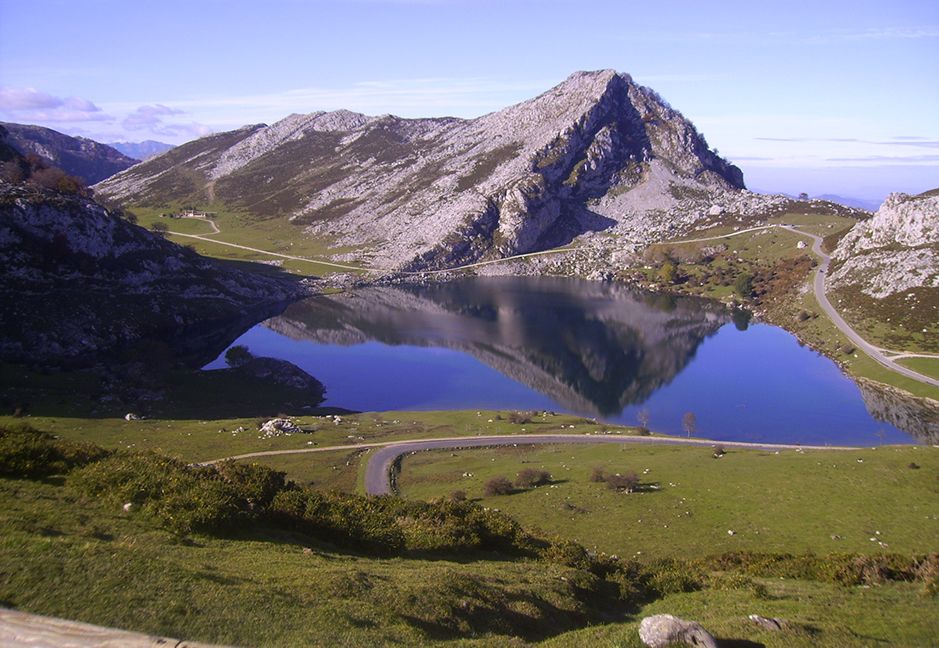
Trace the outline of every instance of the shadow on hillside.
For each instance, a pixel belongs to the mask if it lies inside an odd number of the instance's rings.
[[[25,416],[92,418],[119,418],[131,413],[142,417],[168,419],[214,419],[270,417],[280,414],[296,416],[350,413],[343,408],[321,407],[322,392],[294,388],[231,369],[208,371],[177,369],[162,370],[149,366],[116,367],[63,371],[52,371],[4,364],[0,368],[0,416]]]

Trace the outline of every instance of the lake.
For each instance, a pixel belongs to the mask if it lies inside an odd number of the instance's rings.
[[[745,315],[708,300],[646,294],[615,284],[562,279],[491,277],[432,284],[370,287],[340,295],[315,297],[292,305],[282,314],[252,327],[232,344],[247,346],[256,355],[287,359],[326,384],[328,405],[362,411],[472,409],[554,410],[575,413],[613,423],[636,424],[638,411],[647,410],[653,431],[682,435],[682,417],[687,411],[696,415],[696,436],[716,439],[789,443],[874,445],[917,442],[913,435],[871,415],[896,422],[906,420],[875,403],[830,360],[805,347],[783,329],[764,324],[749,324]],[[224,367],[224,352],[205,369]]]

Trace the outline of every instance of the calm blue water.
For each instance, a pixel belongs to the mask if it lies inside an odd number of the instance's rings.
[[[427,287],[367,289],[351,295],[314,299],[291,307],[284,315],[252,328],[233,343],[247,346],[255,355],[287,359],[326,384],[328,405],[358,410],[520,409],[567,411],[614,422],[636,424],[639,409],[648,410],[652,430],[682,435],[681,418],[686,411],[695,413],[699,438],[815,444],[915,443],[910,435],[872,417],[856,384],[844,376],[833,362],[801,345],[787,331],[767,325],[736,326],[725,311],[700,300],[663,299],[585,282],[514,279],[480,279]],[[205,368],[224,367],[223,354]]]

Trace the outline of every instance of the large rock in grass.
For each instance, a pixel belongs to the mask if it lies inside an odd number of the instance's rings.
[[[643,619],[638,630],[641,639],[645,645],[651,648],[663,648],[677,644],[684,644],[701,648],[717,648],[717,642],[699,623],[688,621],[666,614],[658,614]]]

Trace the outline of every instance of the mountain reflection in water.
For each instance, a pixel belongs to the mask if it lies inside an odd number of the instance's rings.
[[[255,353],[293,361],[327,384],[327,404],[361,410],[404,409],[561,409],[614,422],[634,424],[639,407],[649,409],[652,429],[681,435],[681,417],[686,410],[696,413],[700,436],[730,440],[873,445],[911,442],[911,437],[884,421],[916,420],[918,414],[891,416],[880,402],[869,414],[857,385],[845,377],[831,361],[803,347],[786,331],[766,325],[747,326],[720,304],[706,300],[646,294],[615,284],[560,279],[503,277],[467,279],[445,283],[370,287],[339,295],[317,297],[293,304],[281,315],[251,329],[234,343],[247,345]],[[222,365],[221,355],[210,367]],[[921,439],[924,426],[914,430]]]
[[[683,369],[703,339],[717,331],[730,318],[726,310],[706,301],[641,294],[608,284],[558,280],[529,280],[522,283],[512,277],[417,286],[368,288],[342,296],[313,298],[296,304],[264,325],[288,337],[328,344],[351,345],[374,340],[384,344],[450,348],[468,353],[501,373],[546,395],[567,410],[603,417],[619,414],[628,404],[641,402]]]

